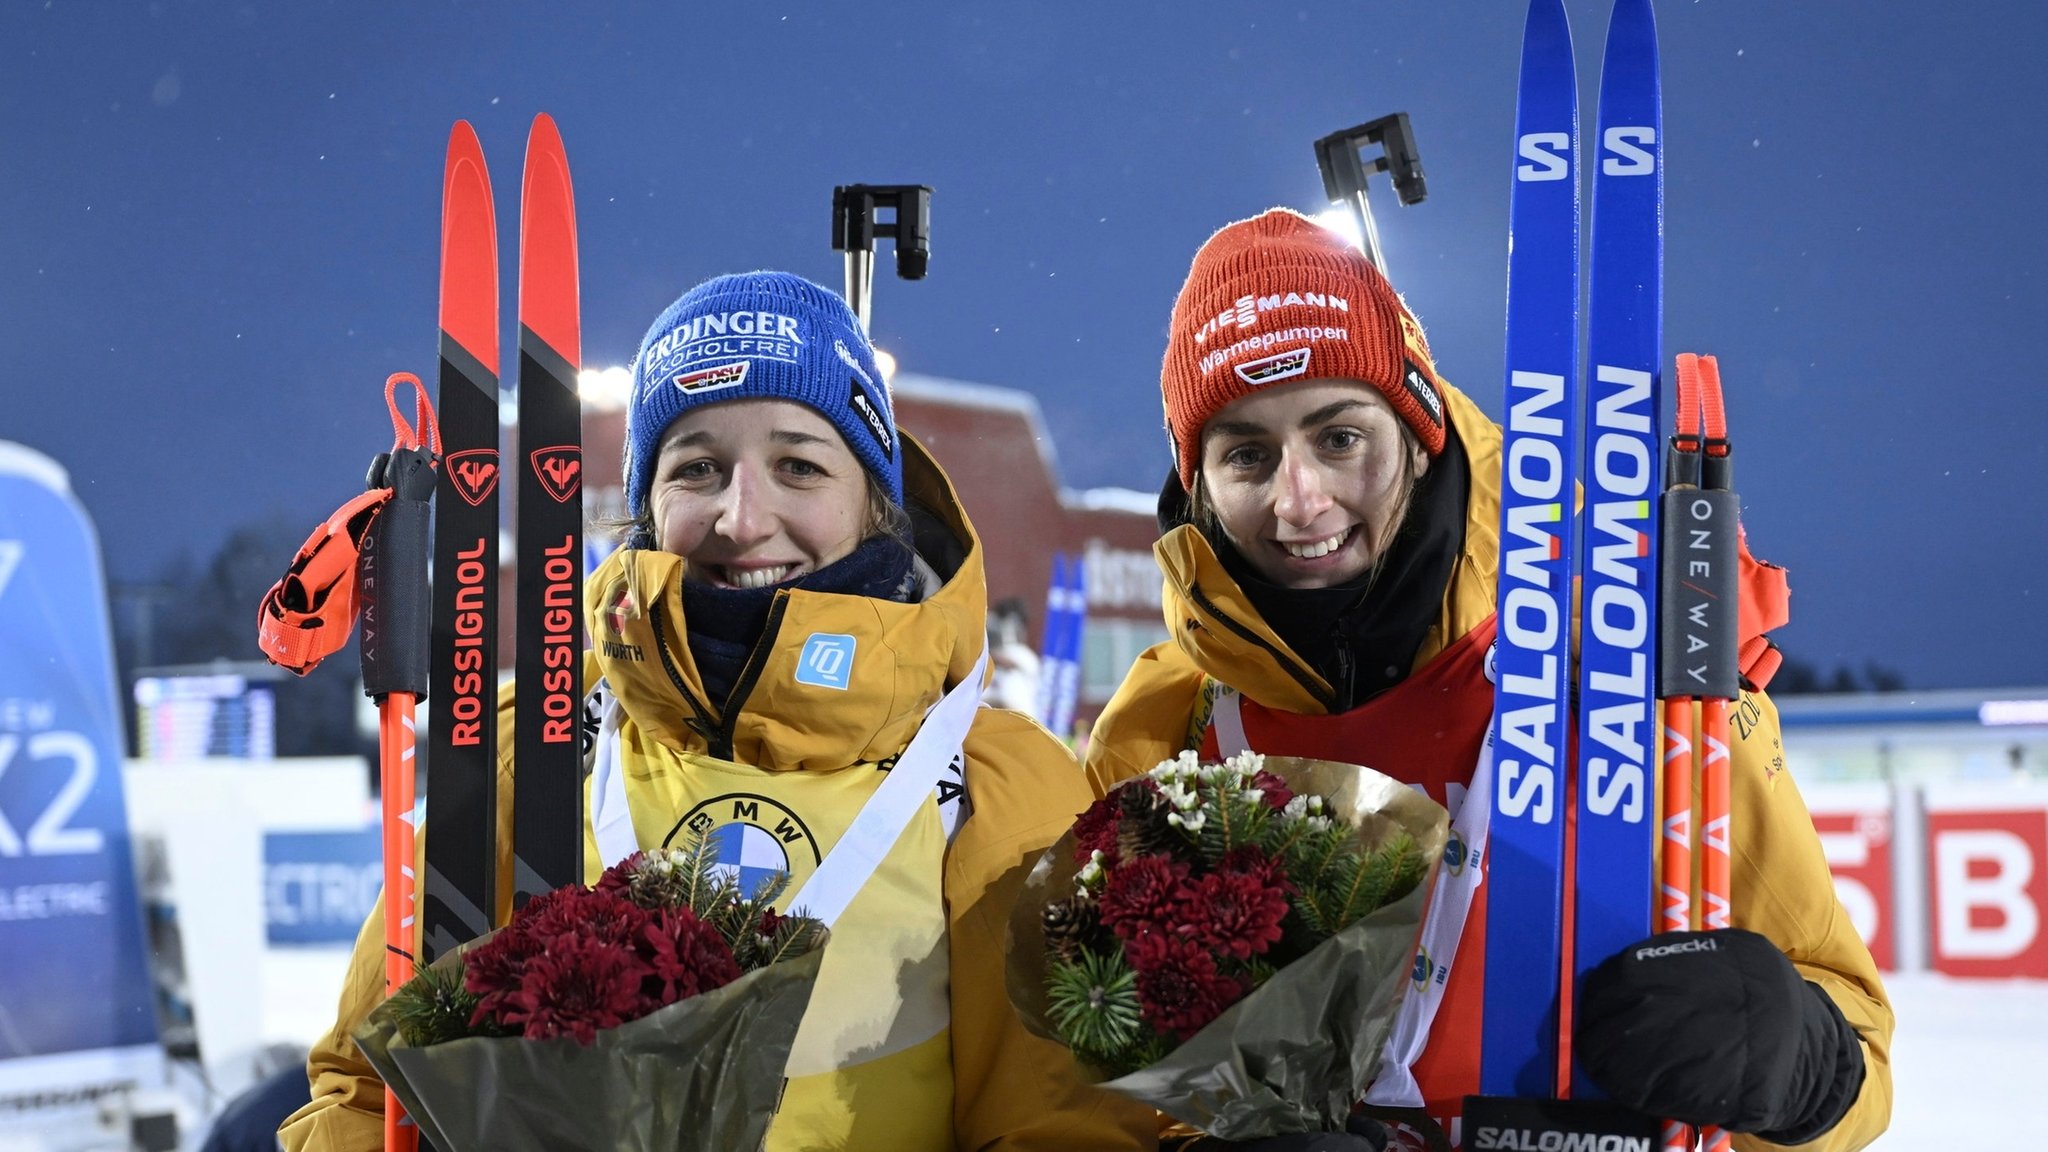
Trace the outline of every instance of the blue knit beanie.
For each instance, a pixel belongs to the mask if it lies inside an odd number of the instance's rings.
[[[870,343],[854,313],[838,294],[795,275],[765,271],[714,277],[687,292],[654,321],[635,359],[634,391],[626,428],[625,483],[630,515],[644,516],[661,438],[675,418],[699,406],[737,399],[783,399],[805,404],[831,422],[862,465],[880,481],[894,503],[902,504],[902,466],[892,406]]]

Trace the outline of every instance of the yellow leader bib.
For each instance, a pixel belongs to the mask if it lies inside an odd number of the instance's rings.
[[[942,890],[944,855],[961,793],[959,776],[950,773],[939,787],[950,811],[929,795],[840,917],[788,1063],[786,1093],[766,1143],[770,1152],[879,1147],[938,1152],[953,1148],[947,925]],[[834,771],[771,772],[662,746],[612,708],[600,737],[624,792],[634,840],[643,848],[678,846],[693,829],[717,842],[721,861],[748,885],[780,869],[791,872],[793,893],[804,887],[889,773],[869,762]],[[605,860],[594,831],[586,837],[586,875],[599,875]]]

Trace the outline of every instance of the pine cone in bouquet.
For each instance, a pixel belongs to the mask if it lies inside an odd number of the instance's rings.
[[[682,1150],[757,1146],[775,1110],[784,1063],[810,996],[828,933],[817,920],[774,911],[789,881],[782,873],[747,893],[716,864],[716,844],[695,836],[683,848],[639,852],[608,869],[594,887],[568,886],[533,898],[504,928],[435,961],[372,1013],[355,1039],[434,1145],[446,1152],[637,1148]]]
[[[1239,1139],[1292,1131],[1336,1130],[1371,1074],[1409,977],[1427,881],[1445,845],[1448,820],[1442,809],[1414,790],[1357,765],[1243,755],[1204,765],[1190,751],[1119,787],[1090,808],[1035,867],[1011,924],[1010,995],[1030,1028],[1068,1046],[1095,1080],[1221,1137]]]

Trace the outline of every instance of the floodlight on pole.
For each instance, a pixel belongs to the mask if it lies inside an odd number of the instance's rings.
[[[897,276],[910,281],[925,277],[930,256],[930,186],[917,185],[855,185],[835,186],[833,200],[833,248],[845,253],[845,296],[864,328],[870,327],[874,250],[877,237],[895,239]],[[879,211],[891,214],[888,220],[877,220]]]
[[[1329,203],[1346,207],[1357,219],[1363,250],[1383,275],[1387,271],[1367,194],[1368,178],[1374,172],[1388,172],[1402,205],[1419,204],[1426,196],[1426,184],[1407,113],[1396,113],[1317,139],[1314,148]],[[1380,154],[1368,160],[1361,155],[1362,149],[1376,145]]]

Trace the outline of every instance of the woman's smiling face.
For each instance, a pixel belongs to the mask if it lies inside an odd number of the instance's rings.
[[[833,425],[808,406],[784,400],[748,399],[707,405],[687,411],[672,423],[662,437],[649,499],[658,547],[687,559],[692,577],[723,587],[754,588],[771,586],[814,572],[850,554],[861,542],[868,515],[869,483],[864,469]]]
[[[1203,498],[1229,540],[1263,578],[1282,587],[1306,589],[1339,585],[1367,573],[1391,541],[1414,481],[1426,471],[1429,459],[1379,392],[1360,380],[1310,379],[1281,384],[1241,397],[1223,408],[1203,426],[1200,474]]]

